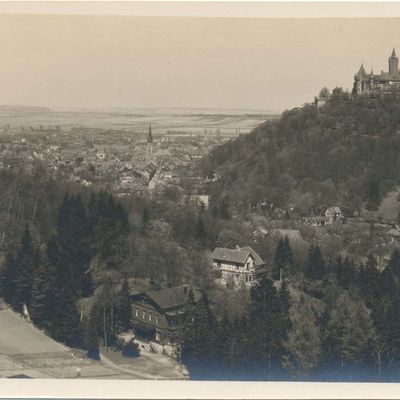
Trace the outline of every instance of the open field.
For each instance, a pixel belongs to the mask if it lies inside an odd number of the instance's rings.
[[[54,111],[46,108],[4,107],[0,107],[0,127],[8,124],[12,127],[19,127],[59,125],[66,129],[83,126],[105,129],[120,129],[133,130],[139,132],[147,130],[151,122],[154,134],[164,134],[168,131],[184,131],[194,133],[204,133],[205,129],[214,132],[219,129],[220,133],[233,135],[250,131],[267,119],[277,117],[277,115],[255,111],[239,110],[175,109],[131,109]]]
[[[124,357],[116,352],[108,352],[106,356],[102,357],[102,361],[96,361],[86,358],[84,352],[72,349],[54,341],[17,314],[8,309],[0,310],[0,377],[12,377],[51,378],[129,379],[179,379],[183,377],[178,363],[161,355],[146,354],[134,359]]]

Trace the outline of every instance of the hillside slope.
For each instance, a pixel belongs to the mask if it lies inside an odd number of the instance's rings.
[[[400,182],[400,93],[394,93],[382,95],[353,97],[339,89],[335,89],[325,105],[321,107],[310,104],[283,113],[279,120],[266,122],[251,132],[216,148],[203,161],[201,167],[204,176],[217,178],[210,186],[210,191],[213,196],[213,207],[226,213],[254,208],[263,204],[288,209],[292,207],[302,214],[316,213],[325,207],[337,204],[355,209],[366,207],[372,210],[377,208],[385,194],[395,188]]]

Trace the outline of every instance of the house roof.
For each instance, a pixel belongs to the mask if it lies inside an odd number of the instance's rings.
[[[339,214],[341,213],[341,209],[338,207],[336,206],[332,206],[334,207],[329,207],[326,212],[334,213]]]
[[[400,232],[399,230],[395,228],[392,228],[386,232],[386,235],[394,236],[396,237],[400,237]]]
[[[241,248],[241,250],[243,250],[248,251],[253,258],[255,262],[255,267],[260,266],[265,264],[264,260],[249,246],[246,246]]]
[[[153,301],[156,305],[165,310],[185,305],[187,302],[189,297],[189,293],[191,289],[190,285],[183,285],[169,288],[165,288],[157,290],[151,290],[143,292],[136,296],[144,296],[148,298]],[[195,301],[200,298],[200,293],[196,289],[192,289]]]
[[[255,262],[255,266],[264,265],[264,261],[261,258],[250,246],[246,246],[241,248],[240,247],[235,249],[221,248],[217,247],[212,254],[212,258],[216,260],[225,261],[243,264],[246,262],[249,256],[253,258]]]

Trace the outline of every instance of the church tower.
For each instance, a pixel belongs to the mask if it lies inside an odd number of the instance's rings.
[[[153,140],[151,124],[149,126],[149,130],[147,139],[146,154],[146,163],[147,163],[151,160],[153,153]]]
[[[395,50],[393,47],[392,55],[391,55],[388,60],[389,66],[389,74],[390,76],[394,76],[398,74],[398,66],[399,60],[396,55]]]

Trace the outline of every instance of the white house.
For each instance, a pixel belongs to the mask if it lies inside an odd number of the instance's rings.
[[[251,247],[248,246],[240,248],[238,245],[235,249],[221,248],[216,248],[212,254],[212,267],[215,273],[217,282],[222,285],[230,287],[236,287],[242,284],[249,286],[253,285],[265,271],[265,263],[261,258]]]
[[[336,206],[335,206],[327,209],[325,213],[325,224],[333,224],[333,223],[342,221],[343,217],[343,216],[342,212],[340,208]]]

